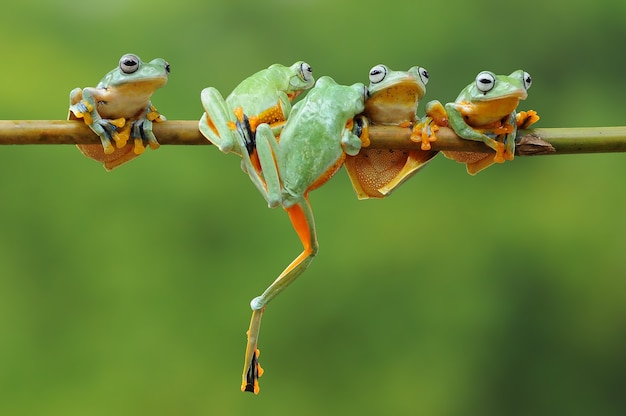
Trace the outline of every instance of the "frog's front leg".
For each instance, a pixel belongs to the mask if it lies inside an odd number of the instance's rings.
[[[495,150],[496,154],[492,160],[496,163],[502,163],[506,160],[504,156],[505,150],[505,144],[496,140],[477,130],[466,123],[461,113],[457,108],[455,103],[449,103],[445,106],[448,116],[448,123],[457,135],[467,140],[481,141],[494,150]]]
[[[134,120],[131,124],[130,135],[134,140],[134,148],[133,150],[136,155],[142,154],[145,150],[145,143],[147,142],[151,149],[155,150],[159,148],[160,146],[153,132],[152,125],[153,127],[153,122],[160,122],[165,121],[165,117],[156,111],[155,107],[150,104],[146,111],[146,115],[137,120]]]
[[[505,135],[503,140],[505,148],[503,158],[510,161],[514,159],[515,149],[515,143],[517,131],[516,113],[514,112],[509,115],[508,123],[510,127]]]
[[[110,120],[101,118],[97,110],[97,105],[96,100],[90,88],[81,89],[77,88],[70,92],[70,119],[73,118],[77,119],[82,118],[86,125],[100,137],[105,154],[109,154],[114,153],[115,149],[110,140],[119,140],[118,129],[124,126],[126,121],[124,118]]]
[[[423,118],[412,127],[412,132],[409,139],[415,142],[421,142],[421,150],[431,150],[431,143],[437,141],[436,132],[440,126],[448,126],[448,116],[445,108],[439,101],[435,100],[427,103],[426,106],[426,117]]]
[[[353,133],[353,127],[354,123],[353,119],[350,119],[344,129],[342,133],[341,140],[341,146],[343,150],[346,154],[350,156],[354,156],[358,154],[361,149],[365,144],[369,144],[369,137],[365,136],[362,138],[358,136]]]
[[[202,134],[211,142],[219,148],[222,152],[227,153],[232,152],[240,155],[244,150],[238,146],[238,141],[235,135],[233,127],[236,120],[234,113],[229,108],[227,104],[218,90],[212,87],[209,87],[202,90],[201,95],[201,101],[205,112],[202,116],[199,122],[199,128]]]

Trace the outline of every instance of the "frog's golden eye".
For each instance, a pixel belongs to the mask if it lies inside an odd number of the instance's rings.
[[[529,73],[525,72],[523,72],[523,78],[525,89],[529,89],[532,84],[532,79]]]
[[[370,70],[369,77],[371,84],[375,84],[379,83],[384,80],[387,74],[387,67],[381,64],[375,66]]]
[[[131,74],[137,71],[139,67],[140,63],[140,59],[136,55],[132,54],[127,54],[121,57],[119,64],[119,67],[122,72],[126,74]]]
[[[478,74],[476,78],[476,88],[481,92],[485,94],[492,89],[495,85],[496,79],[494,74],[488,71],[483,71]]]
[[[308,82],[312,80],[313,79],[313,75],[311,66],[307,63],[306,62],[302,62],[300,66],[300,77],[301,77],[303,81]]]
[[[419,67],[418,66],[418,70],[420,77],[420,78],[423,84],[425,85],[427,84],[429,80],[429,76],[428,72],[425,68]]]

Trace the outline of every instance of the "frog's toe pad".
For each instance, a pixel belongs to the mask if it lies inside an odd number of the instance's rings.
[[[105,154],[109,155],[115,152],[115,148],[113,145],[109,144],[107,145],[103,145],[103,149]]]
[[[144,153],[145,151],[146,150],[142,140],[140,139],[135,139],[134,143],[134,147],[133,151],[136,155],[140,155]]]

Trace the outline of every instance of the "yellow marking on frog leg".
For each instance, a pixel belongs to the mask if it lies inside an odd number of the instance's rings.
[[[318,246],[313,215],[308,198],[305,194],[299,202],[285,209],[300,240],[303,245],[303,251],[279,276],[262,294],[251,301],[251,307],[253,311],[250,326],[247,332],[248,338],[242,378],[242,391],[250,391],[258,394],[258,379],[263,372],[258,365],[257,356],[257,347],[262,315],[267,304],[303,273],[318,252]]]
[[[208,113],[205,113],[205,118],[207,125],[216,136],[220,137],[219,132],[213,121],[210,117]],[[229,128],[234,129],[237,127],[233,124],[232,127],[229,121]]]

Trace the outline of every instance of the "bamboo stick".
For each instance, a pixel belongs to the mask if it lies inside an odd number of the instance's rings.
[[[552,128],[539,128],[519,131],[516,153],[521,156],[548,154],[566,154],[626,152],[626,126],[614,127]],[[0,145],[71,144],[83,144],[100,143],[99,137],[94,133],[80,120],[0,120]],[[154,124],[153,130],[161,145],[205,145],[210,144],[198,130],[198,122],[194,120],[174,120]],[[420,149],[420,144],[409,140],[410,132],[408,128],[392,126],[370,126],[371,148]],[[489,153],[493,151],[480,142],[474,142],[461,139],[449,128],[440,128],[437,132],[437,141],[432,143],[432,149]]]

